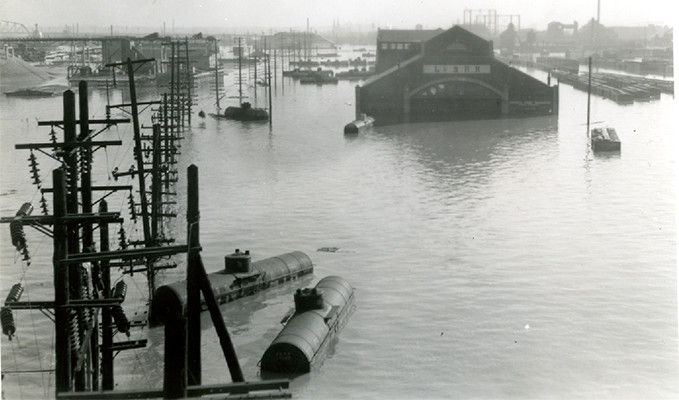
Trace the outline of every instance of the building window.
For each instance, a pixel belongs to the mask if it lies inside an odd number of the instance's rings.
[[[382,43],[381,45],[381,49],[385,50],[388,49],[389,45],[388,43]]]
[[[409,50],[411,45],[410,43],[404,43],[404,48],[405,50]]]
[[[398,43],[397,45],[397,49],[399,50],[403,50],[403,43]]]

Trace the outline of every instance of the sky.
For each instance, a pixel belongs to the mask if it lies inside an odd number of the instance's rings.
[[[557,21],[568,23],[575,21],[582,25],[597,14],[597,0],[342,0],[117,0],[111,1],[89,0],[0,0],[0,19],[24,24],[31,29],[36,23],[40,26],[93,25],[106,29],[111,25],[125,27],[162,27],[164,21],[168,31],[173,23],[178,27],[223,27],[227,32],[240,27],[305,28],[308,17],[312,30],[332,26],[334,19],[342,24],[351,23],[386,28],[412,29],[418,23],[427,28],[449,27],[463,21],[464,9],[479,10],[496,9],[498,15],[521,15],[521,28],[545,29],[548,22]],[[677,14],[676,0],[601,0],[601,23],[608,26],[640,26],[648,24],[674,25]]]

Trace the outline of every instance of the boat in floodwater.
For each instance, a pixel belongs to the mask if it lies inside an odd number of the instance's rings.
[[[608,127],[604,127],[602,128],[593,128],[591,131],[591,144],[593,152],[606,151],[620,151],[621,145],[619,138],[614,128]]]

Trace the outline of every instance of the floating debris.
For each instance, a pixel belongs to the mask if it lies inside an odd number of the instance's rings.
[[[340,248],[338,247],[322,247],[318,249],[317,248],[317,252],[329,252],[334,253],[340,251]]]

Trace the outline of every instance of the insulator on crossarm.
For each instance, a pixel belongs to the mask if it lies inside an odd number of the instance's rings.
[[[80,172],[82,173],[88,171],[88,166],[87,153],[85,148],[80,148],[79,151],[79,156],[78,160]]]
[[[71,345],[71,350],[77,352],[80,348],[80,343],[81,343],[79,330],[79,326],[78,315],[74,310],[69,311],[69,338]]]
[[[26,247],[26,239],[22,220],[16,219],[10,222],[10,231],[12,243],[19,252]]]
[[[127,290],[127,285],[124,281],[120,280],[122,281],[117,282],[114,289],[113,296],[115,298],[119,298],[122,303],[125,299]]]
[[[31,260],[28,248],[26,247],[24,247],[21,251],[23,261],[26,261],[28,267],[29,266],[31,265]]]
[[[131,192],[128,197],[128,202],[130,213],[131,219],[136,222],[137,218],[136,211],[136,205],[134,199],[134,197]]]
[[[7,297],[6,298],[5,303],[10,303],[19,301],[24,290],[24,289],[21,283],[18,283],[13,285]]]
[[[128,247],[125,230],[124,229],[122,225],[121,226],[119,232],[119,245],[120,249],[125,249]]]
[[[28,159],[29,161],[29,165],[31,172],[31,176],[33,180],[33,184],[37,185],[40,189],[41,183],[41,181],[39,175],[39,170],[36,157],[32,151],[31,152]]]
[[[44,194],[41,194],[40,204],[44,215],[49,215],[48,204],[47,206],[47,201],[44,196]]]
[[[90,277],[88,271],[83,265],[79,266],[79,270],[81,278],[80,297],[82,299],[91,299],[90,286]],[[91,319],[92,311],[90,308],[84,308],[83,311],[84,321],[80,322],[84,324],[83,328],[91,323]]]
[[[3,333],[7,335],[10,341],[16,332],[16,329],[13,316],[11,308],[3,307],[0,310],[0,321],[2,328]]]
[[[16,214],[15,218],[10,223],[10,231],[12,242],[16,249],[22,253],[24,259],[30,266],[30,258],[27,246],[26,238],[23,226],[23,222],[21,218],[25,216],[29,216],[32,212],[34,206],[27,202],[22,205]]]
[[[130,323],[125,314],[121,306],[120,305],[116,305],[111,307],[111,313],[113,317],[114,321],[119,332],[126,333],[129,338],[130,333],[129,331],[130,327]]]
[[[58,143],[57,142],[57,136],[55,131],[53,125],[49,134],[50,136],[50,141],[54,144]]]

